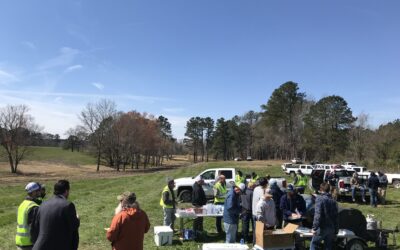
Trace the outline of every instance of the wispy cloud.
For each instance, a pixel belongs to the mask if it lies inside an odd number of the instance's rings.
[[[149,103],[153,103],[157,101],[170,101],[171,99],[161,97],[145,96],[136,95],[122,94],[109,95],[103,94],[80,93],[60,92],[47,92],[25,91],[1,90],[0,89],[0,94],[10,95],[22,97],[32,96],[39,97],[59,97],[72,98],[95,99],[107,99],[116,100],[125,99],[133,101],[139,101]]]
[[[36,45],[32,42],[28,41],[24,41],[20,43],[22,44],[22,45],[32,50],[36,50],[37,49]]]
[[[59,52],[59,55],[44,62],[38,66],[38,70],[43,70],[50,69],[55,67],[66,66],[72,63],[77,55],[81,52],[77,49],[73,49],[68,47],[62,47]]]
[[[83,66],[79,64],[71,66],[70,66],[66,68],[64,72],[67,73],[69,73],[73,71],[79,70],[83,68]]]
[[[4,70],[0,69],[0,84],[4,85],[14,82],[18,81],[18,79],[15,75]]]
[[[179,113],[184,111],[184,108],[164,108],[162,109],[164,112],[171,113]]]
[[[103,90],[105,86],[102,84],[98,82],[93,82],[92,85],[98,89],[101,90]]]

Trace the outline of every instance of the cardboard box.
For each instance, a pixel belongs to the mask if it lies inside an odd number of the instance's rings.
[[[270,230],[264,230],[264,223],[257,221],[256,224],[256,245],[265,248],[289,247],[295,245],[295,238],[294,233],[298,226],[294,224],[289,223],[284,229]]]
[[[168,226],[155,226],[154,229],[154,238],[156,246],[161,246],[170,245],[172,244],[173,230]]]

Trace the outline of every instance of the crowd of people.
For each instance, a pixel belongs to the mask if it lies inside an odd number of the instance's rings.
[[[258,220],[263,223],[265,229],[283,228],[288,222],[301,225],[306,213],[306,203],[302,195],[308,181],[306,176],[298,172],[293,185],[289,184],[284,193],[277,184],[276,180],[265,177],[260,177],[253,172],[247,182],[242,172],[238,171],[232,188],[228,190],[225,175],[219,175],[214,186],[214,204],[224,206],[224,212],[222,217],[216,216],[215,228],[218,234],[226,233],[226,243],[237,243],[238,228],[240,221],[242,225],[241,238],[245,243],[255,242],[255,224]],[[77,250],[79,242],[79,232],[80,220],[73,203],[68,200],[70,192],[70,183],[66,180],[59,180],[54,186],[54,196],[43,202],[46,192],[45,186],[39,183],[32,182],[27,184],[25,188],[27,195],[18,208],[16,241],[17,249],[22,250]],[[111,243],[113,250],[137,249],[143,249],[144,234],[150,230],[150,223],[146,212],[141,209],[134,193],[130,192],[125,192],[117,196],[118,203],[111,224],[106,233],[106,237]],[[331,248],[334,236],[337,232],[337,218],[338,208],[334,194],[337,179],[334,172],[322,183],[315,204],[315,212],[312,230],[314,234],[310,249],[314,249],[323,241],[327,250]],[[388,178],[380,171],[377,176],[372,172],[366,185],[361,182],[358,175],[354,173],[351,182],[353,202],[355,199],[355,190],[361,191],[363,203],[365,201],[365,191],[368,187],[371,197],[371,205],[375,207],[379,200],[384,205]],[[166,186],[162,189],[160,203],[163,213],[163,224],[174,230],[175,217],[177,202],[174,191],[175,183],[173,178],[167,178]],[[192,193],[192,204],[195,209],[203,207],[208,202],[203,188],[204,180],[200,177],[196,177]],[[203,233],[203,217],[197,217],[193,223],[193,230],[196,236]],[[253,234],[250,236],[250,224]]]

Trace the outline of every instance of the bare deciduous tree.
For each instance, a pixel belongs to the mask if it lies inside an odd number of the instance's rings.
[[[5,154],[8,159],[11,169],[11,173],[17,173],[17,169],[19,164],[25,155],[28,149],[30,133],[40,130],[38,126],[34,124],[33,118],[28,114],[29,108],[25,105],[9,105],[5,107],[0,109],[0,142],[5,151]]]
[[[92,141],[96,149],[97,163],[97,171],[99,171],[101,158],[101,153],[105,136],[105,129],[102,125],[104,120],[111,117],[115,116],[117,112],[116,110],[116,106],[115,102],[107,99],[103,99],[95,103],[88,103],[85,109],[81,113],[79,117],[83,124],[83,126],[86,130],[91,136]]]

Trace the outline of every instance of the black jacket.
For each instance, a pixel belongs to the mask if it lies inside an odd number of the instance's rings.
[[[202,185],[199,185],[196,181],[194,185],[193,184],[192,199],[192,204],[195,206],[202,206],[206,204],[207,202],[204,190],[203,191]]]
[[[78,217],[77,219],[76,210],[74,204],[68,201],[62,195],[56,195],[49,200],[44,202],[39,208],[36,220],[32,226],[32,240],[34,244],[33,250],[74,250],[78,249],[79,239],[78,229],[80,224]]]
[[[368,188],[370,188],[376,190],[377,190],[380,185],[379,178],[376,176],[370,176],[368,180]]]

